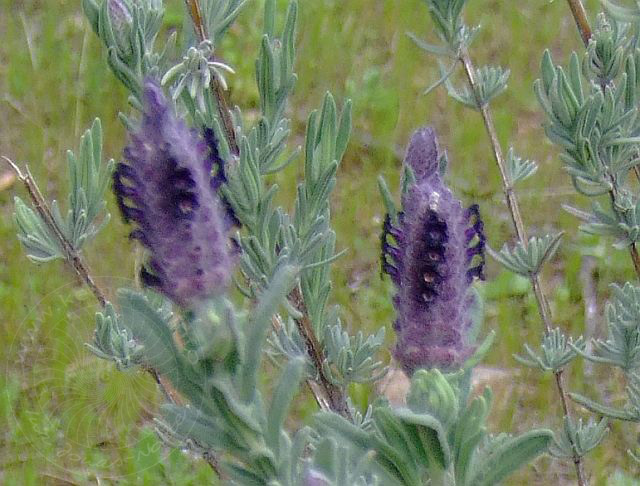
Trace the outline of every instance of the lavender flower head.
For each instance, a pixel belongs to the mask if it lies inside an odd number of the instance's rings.
[[[403,210],[394,224],[387,215],[382,236],[382,259],[383,271],[389,274],[398,289],[394,301],[398,317],[393,326],[398,336],[394,356],[408,375],[419,368],[457,369],[473,353],[474,347],[469,338],[472,323],[470,313],[475,298],[469,291],[473,278],[483,279],[485,236],[476,204],[465,210],[442,180],[439,173],[439,148],[433,128],[424,127],[413,134],[403,163],[413,170],[416,180],[403,196]]]
[[[144,111],[140,126],[130,137],[131,142],[124,150],[124,162],[119,163],[114,173],[114,189],[120,209],[126,222],[134,222],[137,226],[130,236],[140,241],[150,252],[150,258],[141,272],[142,283],[163,293],[180,306],[190,309],[208,297],[223,292],[230,283],[236,252],[229,237],[230,225],[222,204],[215,191],[219,179],[211,176],[213,164],[223,167],[210,134],[207,143],[177,118],[159,85],[153,81],[146,81],[144,89]]]

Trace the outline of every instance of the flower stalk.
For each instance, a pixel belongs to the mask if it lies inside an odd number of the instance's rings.
[[[525,247],[527,243],[527,237],[520,210],[518,201],[510,181],[507,175],[506,162],[497,134],[491,111],[488,104],[482,101],[478,95],[478,84],[475,78],[475,68],[466,48],[462,47],[459,53],[459,59],[463,66],[467,81],[472,92],[476,97],[477,102],[491,146],[495,160],[500,172],[507,204],[518,240]],[[553,327],[550,307],[538,274],[532,274],[530,278],[536,299],[538,309],[545,328],[545,333],[550,333]],[[569,420],[573,416],[568,403],[563,374],[563,370],[554,372],[557,390],[561,400],[563,413]],[[588,484],[585,475],[582,459],[576,451],[575,444],[571,443],[574,453],[573,459],[579,486],[584,486]],[[570,1],[570,5],[577,3]]]

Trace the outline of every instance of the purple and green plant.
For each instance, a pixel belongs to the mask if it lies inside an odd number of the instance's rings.
[[[562,233],[528,237],[515,185],[536,172],[536,164],[500,147],[489,103],[507,89],[508,69],[474,66],[469,51],[479,29],[463,23],[465,0],[424,0],[440,43],[434,45],[410,34],[419,46],[442,59],[440,81],[454,100],[480,112],[503,183],[505,200],[515,231],[515,244],[490,251],[477,204],[465,208],[445,182],[446,155],[438,146],[434,128],[420,128],[409,141],[403,166],[399,209],[384,180],[379,182],[387,214],[382,234],[382,269],[395,284],[396,342],[391,355],[412,383],[403,406],[392,406],[384,397],[372,397],[362,409],[350,398],[355,384],[372,384],[384,377],[384,322],[375,335],[351,334],[340,308],[332,303],[331,265],[341,262],[331,221],[331,196],[351,132],[351,102],[339,109],[330,93],[308,117],[303,147],[291,147],[288,99],[296,84],[295,64],[298,3],[290,2],[278,33],[278,1],[265,0],[263,32],[255,72],[259,101],[258,114],[228,106],[234,71],[219,55],[219,45],[239,13],[251,3],[241,0],[184,0],[190,23],[179,36],[162,32],[162,0],[83,0],[87,21],[105,46],[108,65],[129,93],[129,107],[120,116],[129,136],[118,164],[103,161],[101,124],[97,120],[82,138],[78,157],[69,154],[69,207],[65,217],[57,202],[48,203],[28,170],[10,163],[29,192],[31,206],[16,197],[15,212],[19,237],[29,258],[39,263],[64,259],[94,294],[99,304],[94,341],[86,347],[124,372],[150,372],[166,400],[155,419],[158,435],[167,443],[203,456],[224,483],[248,485],[494,485],[544,453],[573,463],[579,485],[589,484],[585,455],[605,438],[608,420],[577,419],[572,401],[602,417],[640,422],[640,320],[638,288],[629,282],[616,288],[607,310],[607,340],[572,339],[555,326],[541,270],[560,246]],[[567,69],[554,65],[549,52],[544,55],[536,93],[547,118],[545,133],[563,151],[560,157],[577,192],[593,199],[592,211],[566,208],[583,221],[584,231],[617,238],[614,247],[626,249],[639,276],[640,203],[630,176],[638,178],[640,123],[637,115],[640,9],[606,1],[592,32],[580,0],[568,0],[586,50],[572,55]],[[543,329],[540,346],[525,345],[518,362],[554,374],[563,426],[526,431],[516,436],[487,433],[492,393],[471,390],[472,372],[492,343],[492,331],[480,342],[482,307],[476,281],[484,279],[485,249],[508,269],[530,280]],[[119,289],[116,303],[96,282],[83,258],[84,243],[106,226],[104,193],[111,179],[120,211],[143,250],[139,287]],[[621,368],[628,382],[627,403],[622,410],[569,391],[564,369],[577,357]],[[289,211],[280,201],[275,175],[301,158],[303,173]],[[308,388],[319,408],[307,423],[294,425],[288,420],[295,398]],[[277,365],[271,394],[262,384],[266,354]],[[456,68],[463,67],[464,86],[454,84]]]

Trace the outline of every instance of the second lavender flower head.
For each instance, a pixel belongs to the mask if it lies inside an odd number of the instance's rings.
[[[398,289],[394,301],[398,317],[393,325],[398,337],[393,355],[409,376],[418,368],[437,368],[449,371],[459,368],[475,349],[470,337],[472,324],[471,310],[474,305],[474,297],[470,290],[470,284],[476,278],[483,279],[485,238],[481,219],[476,204],[465,210],[439,176],[440,155],[435,132],[430,126],[414,132],[403,163],[415,174],[415,181],[402,197],[403,210],[395,222],[387,215],[382,238],[383,271],[389,274]]]

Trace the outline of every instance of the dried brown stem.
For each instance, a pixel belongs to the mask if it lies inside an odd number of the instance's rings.
[[[523,246],[527,246],[527,237],[517,199],[507,173],[507,166],[501,146],[499,142],[491,111],[487,103],[483,102],[478,95],[478,86],[475,75],[476,71],[466,49],[462,48],[459,55],[460,60],[463,65],[468,84],[476,99],[491,145],[495,160],[500,172],[506,201],[518,240]],[[533,273],[531,280],[539,312],[545,328],[545,333],[552,331],[552,319],[549,304],[543,289],[539,275]],[[554,372],[558,392],[561,400],[563,412],[566,417],[571,418],[572,412],[568,405],[567,394],[565,388],[562,371]],[[575,444],[571,443],[574,453],[573,461],[575,466],[579,486],[587,485],[581,457],[577,454]]]
[[[585,46],[588,46],[589,40],[591,38],[592,34],[591,28],[587,17],[586,12],[581,0],[567,0],[568,5],[571,11],[582,40]]]

